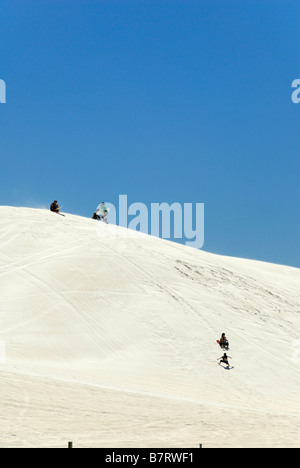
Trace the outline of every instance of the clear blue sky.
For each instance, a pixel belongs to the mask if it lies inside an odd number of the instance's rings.
[[[300,5],[297,0],[1,0],[0,35],[0,76],[7,84],[7,104],[0,104],[0,205],[47,206],[56,198],[68,212],[90,217],[101,200],[117,203],[119,194],[127,194],[129,203],[176,202],[205,202],[205,250],[222,254],[256,259],[300,267],[300,223],[299,214],[300,192],[300,105],[291,103],[292,81],[300,77]]]

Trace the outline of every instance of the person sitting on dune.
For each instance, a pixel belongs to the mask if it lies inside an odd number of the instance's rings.
[[[59,208],[58,203],[56,200],[51,204],[50,209],[51,212],[60,213],[60,206]]]
[[[99,213],[98,209],[97,211],[93,213],[92,219],[95,220],[101,220],[101,218],[99,214]]]

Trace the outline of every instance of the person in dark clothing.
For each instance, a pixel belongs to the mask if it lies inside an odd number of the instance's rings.
[[[222,333],[222,335],[219,342],[220,347],[224,349],[228,349],[229,347],[229,343],[226,337],[225,333]]]
[[[98,213],[98,211],[94,212],[94,213],[92,217],[93,220],[101,220],[101,218]]]
[[[229,365],[228,358],[232,359],[229,355],[228,357],[226,353],[224,353],[224,355],[220,358],[219,359],[219,366],[222,363],[226,364],[229,368]]]
[[[59,208],[58,203],[56,200],[51,204],[50,209],[51,212],[60,213],[60,206]]]

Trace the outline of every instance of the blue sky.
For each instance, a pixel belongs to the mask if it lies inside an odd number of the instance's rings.
[[[299,135],[300,107],[291,101],[292,81],[300,77],[300,6],[297,0],[141,0],[1,0],[0,35],[0,78],[6,81],[8,103],[0,105],[0,205],[47,207],[56,198],[68,212],[90,217],[102,199],[117,204],[119,194],[128,194],[128,203],[141,202],[147,204],[158,202],[205,203],[205,250],[222,254],[250,258],[300,267],[299,173],[300,139]]]

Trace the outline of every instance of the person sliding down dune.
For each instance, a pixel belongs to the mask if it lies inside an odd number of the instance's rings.
[[[224,355],[218,359],[219,361],[218,365],[219,364],[220,366],[222,362],[223,363],[227,365],[229,368],[230,366],[228,360],[228,358],[232,359],[229,355],[228,357],[226,353],[224,353]]]
[[[227,349],[228,351],[229,347],[229,342],[226,337],[225,333],[222,333],[222,335],[219,342],[218,342],[220,346],[223,349]]]

